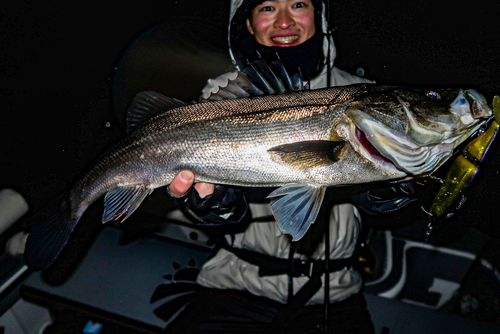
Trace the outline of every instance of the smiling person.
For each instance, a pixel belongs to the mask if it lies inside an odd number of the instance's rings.
[[[290,270],[293,264],[311,269],[324,266],[325,253],[330,258],[328,330],[337,333],[374,333],[373,327],[362,292],[362,275],[354,269],[353,259],[361,227],[360,215],[356,208],[348,203],[334,205],[323,220],[330,224],[330,248],[325,252],[324,229],[321,222],[316,222],[299,242],[293,244],[289,235],[283,235],[274,221],[266,195],[268,190],[234,188],[204,183],[193,184],[194,176],[190,171],[180,172],[168,188],[173,197],[182,197],[186,204],[186,212],[199,222],[214,225],[240,224],[247,227],[244,232],[223,236],[217,240],[221,248],[203,267],[196,282],[207,289],[197,293],[185,310],[166,330],[171,333],[262,333],[268,331],[294,333],[320,333],[324,323],[324,269],[310,271]],[[237,70],[209,80],[203,91],[203,99],[223,87],[252,61],[260,57],[269,62],[274,61],[278,55],[289,73],[301,73],[303,80],[309,82],[312,89],[360,83],[372,82],[352,75],[333,66],[336,52],[332,38],[328,33],[324,4],[319,0],[274,0],[270,1],[248,0],[237,0],[232,2],[230,13],[229,35],[230,55]],[[276,270],[278,265],[287,269]],[[274,270],[272,275],[265,274],[270,270]]]
[[[286,1],[268,1],[256,6],[252,11],[252,15],[246,21],[247,30],[254,36],[256,42],[262,45],[267,46],[289,47],[301,44],[305,42],[315,35],[314,12],[314,7],[310,1],[302,2],[295,2],[292,4]]]

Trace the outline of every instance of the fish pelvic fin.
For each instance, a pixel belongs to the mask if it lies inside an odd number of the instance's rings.
[[[326,186],[307,184],[294,184],[286,185],[274,191],[267,197],[271,199],[271,207],[273,214],[282,233],[292,235],[292,241],[299,241],[305,234],[311,225],[316,219],[320,209],[326,190]]]
[[[29,234],[27,240],[24,258],[26,265],[31,269],[37,271],[43,270],[50,266],[57,257],[69,239],[70,235],[78,222],[81,216],[85,210],[81,210],[81,214],[73,215],[71,211],[71,206],[68,197],[68,193],[56,199],[50,204],[35,215],[32,220],[28,229]]]
[[[141,185],[134,185],[130,186],[118,187],[108,192],[104,199],[104,211],[102,221],[104,223],[114,220],[121,220],[121,223],[130,216],[139,206],[147,195],[151,194],[153,190]]]
[[[330,165],[339,160],[342,156],[343,149],[345,146],[345,142],[325,141],[306,141],[302,142],[299,142],[277,146],[269,149],[268,151],[274,161],[301,170],[307,170],[318,167]]]

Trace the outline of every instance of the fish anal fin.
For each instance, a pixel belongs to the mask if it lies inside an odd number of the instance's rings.
[[[120,219],[122,222],[130,216],[139,206],[147,195],[151,194],[153,190],[141,185],[142,186],[132,186],[118,187],[108,192],[104,199],[104,211],[102,221],[104,223],[114,220]]]
[[[137,94],[134,98],[127,112],[126,120],[127,126],[127,133],[133,132],[137,127],[145,121],[161,113],[184,105],[185,103],[179,100],[170,98],[156,92],[150,91],[145,91]]]
[[[305,234],[311,225],[316,219],[323,201],[324,195],[326,190],[326,186],[306,184],[288,184],[274,191],[267,197],[271,199],[271,209],[278,225],[282,233],[291,235],[293,241],[299,241]]]
[[[308,170],[314,168],[330,165],[339,160],[343,154],[343,149],[345,146],[345,142],[327,141],[303,141],[274,147],[268,150],[275,162],[287,165],[300,170]]]

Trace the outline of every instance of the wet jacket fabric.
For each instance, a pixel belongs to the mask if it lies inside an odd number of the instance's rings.
[[[260,277],[258,267],[245,261],[226,249],[220,249],[217,254],[206,263],[198,276],[197,281],[200,285],[210,288],[223,289],[234,289],[249,292],[258,296],[263,296],[285,304],[288,298],[289,280],[287,275],[266,276]],[[285,259],[289,258],[291,240],[290,236],[282,234],[275,221],[253,223],[242,233],[226,237],[229,244],[234,247],[255,251],[268,255]],[[360,214],[354,206],[348,203],[333,206],[330,212],[330,250],[328,251],[330,259],[341,259],[351,257],[355,250],[361,227]],[[311,89],[324,88],[327,84],[327,52],[330,50],[331,86],[339,86],[357,83],[370,83],[371,81],[352,75],[333,66],[336,53],[332,37],[324,34],[322,50],[325,56],[322,69],[318,75],[310,81]],[[361,275],[352,268],[346,268],[329,274],[330,282],[330,302],[342,301],[360,291],[362,284]],[[237,51],[237,46],[231,30],[234,25],[233,21],[240,20],[236,15],[241,12],[242,0],[233,0],[231,5],[229,31],[230,54],[236,68],[241,70],[235,58]],[[237,71],[223,74],[216,78],[208,80],[208,85],[202,90],[203,98],[207,97],[219,87],[227,85],[229,79],[233,79],[238,75]],[[253,218],[273,215],[268,204],[258,204],[250,203],[249,205]],[[313,252],[311,259],[325,259],[325,243],[323,237]],[[324,292],[321,288],[309,301],[307,305],[322,304],[324,300]],[[296,293],[310,278],[304,277],[293,277],[293,288]],[[328,32],[323,7],[321,11],[321,29],[323,33]],[[293,258],[307,260],[306,256],[296,252]]]

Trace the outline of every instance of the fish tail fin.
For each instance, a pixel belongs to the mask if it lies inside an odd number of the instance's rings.
[[[43,209],[34,216],[28,228],[29,233],[24,254],[24,259],[27,266],[31,269],[37,271],[46,269],[56,258],[66,244],[74,228],[78,222],[84,210],[76,217],[72,213],[68,194],[64,194]]]

